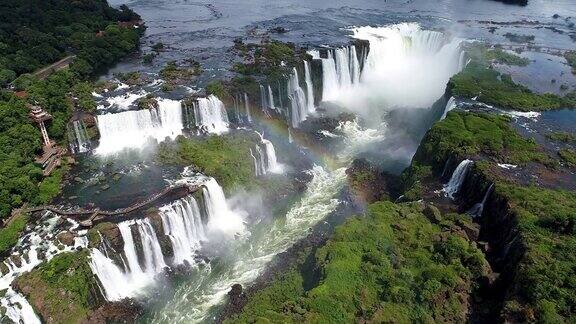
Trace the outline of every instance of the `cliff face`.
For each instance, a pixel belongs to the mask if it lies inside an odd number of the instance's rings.
[[[436,124],[426,135],[415,156],[411,166],[403,176],[406,190],[418,191],[417,199],[447,200],[438,189],[441,183],[446,183],[460,162],[465,159],[473,159],[473,166],[469,168],[452,203],[457,211],[473,215],[476,223],[481,226],[477,243],[483,250],[498,278],[486,285],[483,303],[490,307],[482,310],[484,319],[503,320],[511,322],[565,320],[573,317],[573,300],[569,297],[576,287],[569,280],[571,273],[568,269],[574,266],[576,260],[569,251],[576,245],[574,226],[576,205],[576,194],[572,191],[559,190],[554,187],[547,188],[545,181],[536,186],[523,183],[524,173],[538,170],[556,174],[564,171],[557,168],[555,158],[548,156],[534,143],[518,136],[503,118],[486,115],[455,112],[450,114],[446,120]],[[514,173],[503,173],[501,164],[512,163],[516,165]],[[541,171],[531,175],[537,178]]]

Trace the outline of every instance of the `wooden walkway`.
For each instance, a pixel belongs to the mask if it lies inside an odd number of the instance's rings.
[[[21,210],[21,213],[29,213],[43,211],[49,211],[66,218],[70,218],[80,222],[81,225],[85,227],[91,227],[97,218],[102,219],[110,217],[128,214],[143,208],[172,193],[183,189],[187,191],[187,193],[192,193],[200,189],[201,185],[193,185],[183,184],[181,185],[171,186],[166,188],[161,191],[150,196],[144,200],[133,204],[125,208],[118,209],[111,211],[104,211],[97,208],[91,209],[86,209],[80,208],[72,210],[64,210],[52,205],[40,206]]]

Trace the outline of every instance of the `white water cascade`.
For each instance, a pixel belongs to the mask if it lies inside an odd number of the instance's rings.
[[[293,71],[289,78],[287,90],[288,90],[288,97],[290,100],[291,105],[290,114],[291,120],[291,124],[294,128],[298,127],[300,123],[306,119],[308,112],[307,100],[306,95],[302,89],[299,84],[298,71],[293,67]]]
[[[40,220],[35,223],[31,222],[27,227],[26,234],[19,238],[17,244],[11,249],[9,257],[3,261],[3,265],[8,270],[0,275],[0,290],[4,291],[3,295],[0,299],[0,304],[5,310],[3,321],[18,323],[31,324],[41,323],[40,319],[36,315],[33,308],[23,295],[15,291],[11,285],[14,280],[21,275],[30,271],[42,263],[50,260],[54,257],[59,254],[76,250],[87,246],[86,230],[82,231],[74,232],[78,235],[74,238],[74,244],[70,246],[67,245],[63,246],[56,238],[61,231],[74,231],[79,227],[77,223],[65,220],[62,224],[63,219],[49,212],[45,212]],[[68,227],[58,229],[63,224]],[[15,263],[16,258],[20,260]],[[44,259],[39,255],[44,255]]]
[[[162,272],[166,266],[155,231],[148,219],[132,221],[132,220],[119,223],[118,225],[124,245],[123,250],[123,265],[116,264],[113,260],[96,248],[92,249],[91,256],[91,260],[89,264],[93,272],[98,278],[102,286],[105,296],[108,301],[114,301],[122,299],[126,297],[132,297],[142,293],[144,288],[152,284],[156,275]],[[138,256],[131,227],[135,226],[139,234],[144,257],[144,267],[139,263]]]
[[[192,264],[194,253],[200,246],[201,242],[206,240],[205,226],[202,221],[200,209],[196,200],[192,195],[190,195],[160,208],[160,213],[162,220],[164,232],[170,238],[174,253],[174,258],[172,263],[176,265],[182,264],[186,261]]]
[[[252,119],[250,111],[250,107],[249,103],[248,96],[245,92],[244,94],[244,102],[246,117],[248,122],[251,123],[252,123]]]
[[[444,186],[443,190],[448,198],[454,199],[454,195],[458,193],[464,181],[468,171],[473,162],[472,160],[466,159],[459,164],[453,173],[448,183]]]
[[[197,127],[206,132],[210,133],[221,134],[227,132],[229,129],[229,120],[223,102],[219,100],[216,96],[212,95],[206,98],[199,98],[194,107],[194,113]]]
[[[257,132],[261,139],[261,143],[257,144],[255,150],[258,156],[254,156],[253,152],[254,151],[250,150],[251,154],[254,159],[255,175],[259,176],[271,173],[281,174],[284,170],[284,166],[277,161],[276,152],[274,146],[272,142],[264,138],[263,135]]]
[[[449,78],[462,69],[460,40],[449,38],[440,32],[423,30],[417,23],[403,23],[384,27],[359,27],[350,29],[354,38],[370,41],[369,53],[363,62],[363,70],[359,71],[361,62],[352,46],[328,51],[328,58],[322,59],[323,73],[323,101],[336,101],[346,107],[358,107],[364,112],[371,109],[381,109],[383,105],[392,108],[396,107],[423,108],[429,107],[442,96]]]
[[[183,126],[181,105],[179,101],[167,99],[158,99],[159,108],[153,108],[134,111],[126,111],[121,113],[100,115],[97,118],[98,129],[100,134],[100,143],[96,151],[97,154],[105,155],[115,153],[128,148],[141,148],[151,140],[155,140],[159,142],[169,138],[173,139],[182,133]]]
[[[268,92],[268,103],[269,107],[271,110],[275,110],[276,108],[275,106],[273,92],[269,84],[267,88]]]
[[[447,103],[444,111],[441,117],[441,120],[445,119],[447,113],[457,107],[456,102],[456,101],[454,97],[450,97]]]
[[[242,218],[238,213],[230,209],[227,202],[222,188],[214,178],[207,178],[203,185],[203,194],[208,220],[207,226],[209,231],[213,233],[221,233],[230,236],[239,234],[243,234],[245,230]]]
[[[306,87],[307,107],[307,111],[309,114],[314,112],[315,111],[315,107],[314,100],[315,100],[312,81],[311,77],[310,68],[310,64],[308,61],[304,60],[305,79]]]

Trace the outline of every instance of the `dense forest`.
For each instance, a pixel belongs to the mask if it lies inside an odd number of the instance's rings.
[[[46,65],[53,63],[69,54],[76,54],[78,58],[73,66],[73,70],[85,76],[112,63],[136,47],[138,42],[138,32],[132,28],[121,28],[118,22],[123,22],[139,20],[139,16],[125,6],[121,6],[119,10],[109,6],[105,0],[82,0],[78,1],[56,0],[44,1],[21,0],[17,1],[0,1],[0,85],[5,85],[20,75],[32,72]]]
[[[10,82],[16,90],[25,90],[26,98],[19,98],[12,91],[0,89],[0,219],[5,218],[11,210],[27,202],[35,204],[46,203],[57,194],[63,170],[59,169],[47,178],[43,178],[41,168],[34,163],[34,158],[41,150],[41,137],[38,128],[29,120],[27,104],[38,104],[54,117],[47,125],[50,138],[62,144],[66,141],[67,125],[75,108],[86,109],[95,108],[90,93],[92,88],[87,79],[98,71],[113,64],[124,56],[137,48],[142,29],[118,23],[139,20],[139,16],[125,6],[115,9],[109,6],[105,0],[86,0],[74,1],[60,0],[38,1],[25,0],[21,1],[1,1],[0,6],[0,86],[7,86]],[[38,79],[29,73],[68,55],[77,55],[70,69],[58,71],[44,79]]]

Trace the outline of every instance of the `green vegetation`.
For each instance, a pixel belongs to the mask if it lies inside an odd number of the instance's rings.
[[[560,157],[567,165],[572,167],[576,167],[576,150],[567,148],[563,149],[561,149],[558,153]]]
[[[206,89],[207,94],[209,95],[213,95],[223,100],[230,98],[231,98],[231,96],[228,92],[225,85],[220,81],[211,81],[211,82],[207,84]]]
[[[568,63],[572,68],[572,73],[575,74],[576,74],[576,51],[568,51],[564,53],[564,56]]]
[[[447,87],[452,95],[470,98],[478,96],[478,100],[490,104],[503,108],[524,111],[535,111],[564,108],[576,106],[576,98],[573,93],[563,97],[551,93],[537,94],[525,87],[514,82],[510,75],[500,73],[492,68],[492,63],[515,65],[527,65],[530,61],[499,49],[486,49],[483,45],[475,44],[467,48],[471,61],[464,70],[451,78]]]
[[[214,177],[223,187],[229,190],[237,186],[242,186],[249,187],[253,185],[255,178],[253,161],[250,155],[250,149],[254,150],[255,146],[258,142],[256,137],[245,134],[236,133],[232,135],[212,136],[205,138],[186,138],[182,136],[178,137],[176,141],[168,143],[164,142],[160,144],[157,154],[157,160],[164,164],[186,166],[192,165],[200,172],[206,175]]]
[[[11,248],[16,244],[21,233],[24,229],[27,222],[30,216],[26,214],[20,214],[15,216],[6,227],[0,229],[0,255],[4,255],[8,253]]]
[[[480,155],[489,156],[501,163],[517,164],[521,165],[534,161],[549,165],[553,165],[552,159],[539,149],[538,145],[532,140],[523,139],[509,124],[509,118],[504,116],[464,112],[450,112],[444,120],[435,124],[427,133],[416,153],[415,160],[422,164],[432,166],[435,171],[442,171],[446,160],[451,156],[462,158]]]
[[[80,252],[60,254],[48,262],[16,279],[15,284],[25,295],[38,312],[45,318],[49,318],[55,323],[77,323],[83,321],[91,308],[99,303],[99,289],[95,278],[88,264],[88,251],[84,250]]]
[[[71,1],[63,0],[44,1],[40,2],[28,0],[2,3],[0,13],[0,87],[5,85],[19,75],[32,72],[57,61],[70,54],[78,55],[71,68],[77,74],[87,76],[98,70],[108,66],[138,46],[139,30],[129,26],[123,27],[117,22],[138,21],[140,17],[123,4],[119,10],[110,7],[106,1],[100,0]]]
[[[486,264],[482,254],[466,237],[456,234],[457,225],[448,218],[439,224],[431,223],[422,212],[424,206],[420,204],[395,204],[388,202],[380,202],[370,206],[365,217],[353,218],[337,228],[333,237],[314,254],[295,265],[280,278],[267,287],[255,293],[241,313],[227,321],[231,323],[270,322],[299,323],[307,322],[322,323],[380,322],[465,322],[468,311],[468,298],[474,287],[473,280],[483,274]],[[316,279],[309,269],[313,269],[320,277]]]
[[[241,42],[236,42],[235,47],[243,55],[244,63],[236,63],[234,67],[234,71],[240,74],[247,75],[265,75],[269,81],[273,81],[282,77],[293,67],[297,66],[304,58],[306,54],[304,51],[298,52],[293,43],[284,43],[277,41],[272,41],[261,45],[249,44],[247,45]]]
[[[559,142],[576,144],[576,134],[567,132],[554,132],[546,135],[546,137],[550,139],[551,140]]]
[[[533,187],[521,187],[499,182],[496,187],[495,194],[506,198],[510,205],[513,213],[517,219],[517,228],[521,242],[525,250],[516,271],[515,279],[507,296],[504,307],[504,317],[513,318],[520,322],[573,322],[576,318],[576,297],[574,293],[576,286],[574,279],[574,268],[576,264],[576,213],[576,193],[571,192],[551,190]]]

